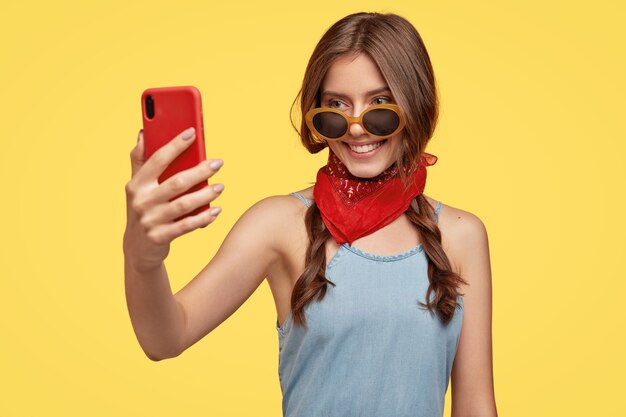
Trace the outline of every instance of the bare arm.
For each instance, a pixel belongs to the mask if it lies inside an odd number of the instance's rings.
[[[487,232],[480,219],[470,213],[464,212],[459,218],[460,225],[455,229],[455,236],[450,240],[456,242],[451,245],[460,266],[460,274],[469,284],[460,289],[464,296],[464,316],[459,344],[452,370],[451,380],[452,390],[452,417],[497,417],[494,388],[492,354],[492,335],[491,330],[492,318],[491,275],[490,259]]]
[[[125,285],[127,305],[134,330],[137,338],[143,350],[150,359],[155,361],[168,357],[175,357],[180,350],[181,331],[184,327],[184,312],[180,306],[173,297],[166,269],[163,263],[152,270],[136,271],[129,261],[125,261]]]
[[[219,193],[209,187],[169,202],[169,200],[200,181],[210,177],[216,170],[204,163],[175,175],[161,184],[156,184],[156,179],[169,163],[189,145],[187,141],[177,137],[158,151],[147,161],[143,160],[142,136],[131,154],[133,177],[126,187],[128,220],[124,240],[126,297],[132,324],[141,347],[151,360],[160,360],[177,356],[215,328],[236,311],[261,283],[274,263],[280,260],[280,253],[284,253],[285,219],[295,213],[292,199],[281,196],[266,198],[249,208],[235,224],[216,254],[202,271],[185,287],[173,296],[163,261],[169,252],[169,243],[175,238],[212,222],[216,216],[206,212],[174,222],[172,220],[193,209],[214,200]]]
[[[229,317],[247,300],[263,281],[274,264],[281,261],[281,239],[284,235],[285,216],[294,211],[294,205],[286,202],[290,199],[280,196],[274,196],[260,201],[247,210],[236,223],[227,236],[216,254],[204,268],[184,287],[174,296],[185,311],[186,319],[181,348],[184,351],[213,330]]]
[[[281,205],[290,210],[293,205],[281,204],[281,197],[270,197],[255,204],[243,214],[233,227],[215,255],[205,267],[182,289],[173,297],[164,265],[133,280],[134,275],[131,270],[127,285],[132,287],[127,296],[130,304],[136,298],[141,297],[144,310],[137,310],[136,315],[144,321],[136,328],[156,337],[155,344],[159,345],[158,354],[148,354],[149,350],[145,348],[146,353],[153,361],[177,356],[208,334],[230,316],[247,300],[263,281],[272,264],[279,261],[280,218],[277,214],[283,212]],[[143,335],[137,334],[140,343]],[[144,311],[149,309],[149,315]]]
[[[127,204],[127,222],[123,243],[125,271],[125,289],[128,309],[133,327],[141,347],[150,359],[155,360],[176,355],[180,350],[181,337],[184,326],[184,311],[174,298],[163,261],[168,255],[171,241],[181,235],[211,223],[217,215],[209,210],[175,221],[180,216],[215,199],[219,193],[212,185],[170,201],[184,191],[213,175],[220,168],[210,167],[211,161],[206,161],[173,176],[159,185],[157,178],[171,162],[193,142],[194,136],[192,131],[186,135],[180,134],[146,160],[142,132],[138,136],[137,144],[131,153],[132,177],[125,187]]]

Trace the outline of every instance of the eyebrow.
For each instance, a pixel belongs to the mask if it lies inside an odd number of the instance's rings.
[[[387,92],[391,93],[391,91],[388,86],[384,86],[367,92],[364,94],[369,97],[370,96],[383,92]],[[346,95],[338,92],[332,91],[327,90],[322,93],[321,96],[325,96],[330,95],[339,97],[344,98],[350,98]]]

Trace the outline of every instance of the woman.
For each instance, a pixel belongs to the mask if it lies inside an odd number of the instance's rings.
[[[168,202],[184,190],[210,177],[221,167],[221,160],[206,161],[159,184],[156,177],[193,141],[193,129],[188,129],[145,161],[142,134],[131,154],[132,176],[126,187],[128,215],[124,244],[127,300],[133,326],[143,350],[153,361],[177,356],[231,316],[267,277],[277,307],[279,343],[279,372],[285,416],[441,416],[450,375],[452,382],[452,416],[496,416],[492,371],[491,332],[491,280],[487,233],[481,221],[471,213],[446,205],[423,194],[427,167],[438,159],[424,151],[437,123],[438,103],[431,62],[419,34],[409,22],[394,14],[358,13],[342,18],[325,33],[312,54],[298,99],[303,116],[299,134],[304,145],[312,154],[329,147],[328,163],[320,169],[314,186],[289,195],[268,197],[253,205],[236,223],[213,258],[186,287],[173,296],[163,262],[173,239],[212,222],[219,213],[219,207],[177,222],[172,220],[216,199],[224,187],[218,184]]]

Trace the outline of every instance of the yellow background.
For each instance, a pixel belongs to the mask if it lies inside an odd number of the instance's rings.
[[[250,205],[268,195],[284,194],[309,186],[327,154],[309,155],[300,145],[287,117],[314,45],[333,22],[356,10],[394,12],[407,18],[419,29],[432,59],[441,95],[441,120],[428,150],[441,158],[430,171],[426,194],[479,216],[488,228],[492,259],[494,308],[493,331],[496,396],[500,416],[626,416],[623,395],[626,353],[624,300],[626,133],[623,123],[626,69],[624,7],[609,1],[429,2],[325,1],[303,2],[179,2],[3,2],[0,8],[1,65],[0,138],[2,300],[0,304],[0,416],[279,416],[281,400],[277,369],[278,349],[275,306],[266,282],[228,321],[176,359],[153,363],[144,355],[133,333],[124,298],[122,239],[125,223],[125,184],[130,175],[129,155],[141,126],[140,93],[148,87],[192,84],[203,92],[208,158],[222,158],[226,163],[215,179],[227,187],[218,201],[224,211],[213,225],[177,239],[166,262],[174,292],[186,284],[211,258],[233,223]]]

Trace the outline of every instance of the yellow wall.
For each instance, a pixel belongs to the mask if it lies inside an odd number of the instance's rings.
[[[310,52],[325,30],[338,19],[355,11],[391,11],[405,16],[419,29],[432,58],[441,94],[441,119],[428,151],[439,156],[439,163],[430,170],[426,193],[445,203],[477,214],[487,226],[491,246],[494,298],[494,363],[497,405],[501,416],[626,416],[622,392],[626,350],[624,300],[626,133],[623,120],[626,75],[624,12],[621,2],[522,1],[505,5],[500,2],[399,2],[392,7],[377,1],[252,2],[154,1],[140,2],[3,2],[0,8],[1,63],[0,128],[1,233],[0,248],[2,299],[0,303],[0,416],[280,416],[275,306],[266,282],[229,320],[178,358],[154,363],[142,353],[131,326],[124,298],[122,240],[125,221],[124,185],[130,176],[129,154],[141,125],[139,96],[146,87],[195,84],[203,93],[208,158],[222,158],[226,165],[214,179],[227,185],[219,201],[224,211],[213,225],[176,240],[166,262],[174,291],[183,287],[208,261],[243,210],[265,196],[286,193],[308,186],[327,153],[311,156],[300,146],[288,119],[290,105],[298,90]]]

